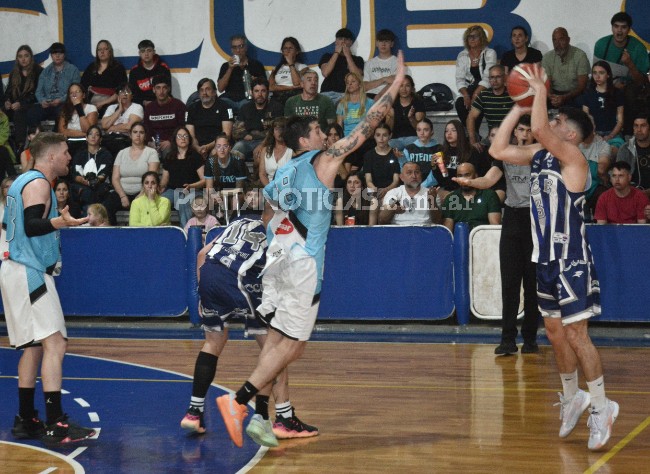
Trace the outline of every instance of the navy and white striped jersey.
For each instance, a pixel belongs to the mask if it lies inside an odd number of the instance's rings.
[[[265,255],[267,244],[266,231],[261,220],[244,217],[231,222],[218,238],[206,257],[206,263],[218,263],[224,265],[242,277],[252,270],[247,276],[257,278],[265,263]]]
[[[532,257],[533,262],[544,263],[567,259],[588,261],[590,257],[590,251],[586,241],[583,208],[585,201],[585,192],[574,193],[567,190],[562,177],[560,163],[548,150],[542,149],[534,155],[531,166],[531,222],[534,247]]]

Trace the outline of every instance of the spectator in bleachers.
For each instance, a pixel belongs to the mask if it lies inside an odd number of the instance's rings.
[[[422,225],[440,222],[441,216],[440,211],[435,204],[436,196],[436,189],[422,186],[422,178],[419,163],[407,162],[402,167],[400,178],[404,184],[387,192],[383,199],[379,215],[379,224],[384,225],[390,224],[407,226],[414,225]]]
[[[393,82],[397,68],[397,58],[392,51],[395,43],[396,37],[394,33],[387,29],[383,29],[377,32],[375,40],[377,48],[377,55],[365,63],[363,75],[364,87],[367,94],[370,98],[373,98]],[[407,68],[406,73],[410,73]]]
[[[130,89],[133,94],[133,101],[144,107],[156,99],[153,88],[153,78],[159,76],[163,76],[167,78],[170,85],[171,83],[171,73],[169,67],[156,53],[155,46],[152,41],[145,39],[138,44],[138,50],[140,59],[138,63],[130,69],[129,80]]]
[[[591,221],[599,197],[607,188],[609,181],[608,172],[612,162],[612,157],[611,146],[600,136],[595,134],[595,130],[578,145],[580,150],[587,160],[590,170],[592,181],[591,187],[585,193],[586,201],[585,210],[585,222]]]
[[[14,134],[16,141],[17,150],[22,150],[26,140],[27,132],[27,116],[29,109],[36,105],[36,90],[39,78],[43,68],[34,61],[33,51],[29,45],[21,45],[18,49],[16,55],[15,63],[13,68],[9,75],[8,83],[4,95],[4,107],[5,111],[14,124]]]
[[[612,78],[618,87],[623,88],[632,81],[640,85],[647,82],[646,75],[650,67],[650,62],[646,46],[638,39],[630,35],[632,24],[632,17],[627,12],[618,12],[610,19],[612,34],[601,38],[596,43],[594,49],[594,62],[601,60],[608,62],[613,73]]]
[[[249,161],[254,158],[254,151],[260,144],[271,127],[272,120],[283,115],[283,107],[277,102],[268,100],[268,83],[265,78],[258,78],[253,81],[253,100],[243,106],[240,110],[239,117],[241,121],[233,132],[233,136],[237,141],[233,148],[233,152],[241,153],[245,160]]]
[[[524,26],[519,25],[512,27],[511,34],[511,43],[514,49],[510,50],[503,54],[500,63],[505,69],[506,77],[513,67],[521,63],[537,63],[541,62],[543,57],[540,51],[530,46],[529,36],[528,32]]]
[[[0,110],[0,168],[6,168],[6,173],[11,176],[16,174],[14,166],[16,160],[14,152],[9,141],[11,130],[8,116],[4,112]],[[5,176],[5,171],[0,171],[0,177]]]
[[[354,73],[348,73],[345,78],[346,89],[344,94],[336,107],[337,122],[343,129],[345,135],[349,135],[356,126],[363,118],[368,110],[373,104],[373,100],[366,96],[361,77]]]
[[[400,173],[399,161],[390,145],[391,131],[389,126],[385,123],[382,123],[377,126],[374,133],[375,147],[365,153],[364,157],[363,170],[369,192],[375,192],[379,202],[382,202],[386,193],[400,185],[399,173]]]
[[[28,125],[37,125],[44,120],[58,120],[61,110],[66,99],[67,92],[69,87],[72,83],[80,83],[81,78],[78,68],[65,60],[65,47],[62,43],[56,42],[50,46],[50,52],[52,63],[45,68],[39,77],[38,84],[35,95],[37,101],[40,106],[31,107],[28,112],[27,119]]]
[[[478,133],[480,125],[481,117],[485,117],[489,128],[500,125],[503,120],[514,104],[506,89],[506,79],[504,66],[500,65],[495,65],[489,68],[489,78],[490,88],[482,90],[476,97],[472,104],[471,109],[467,117],[466,124],[470,143],[480,151],[482,147],[479,140]]]
[[[101,146],[102,134],[101,130],[96,124],[88,129],[86,136],[87,147],[76,152],[72,161],[71,172],[74,180],[71,184],[71,188],[74,199],[80,203],[83,208],[91,204],[104,202],[108,198],[111,187],[110,181],[112,173],[114,159],[111,153]]]
[[[357,74],[361,77],[364,73],[364,60],[360,57],[352,54],[351,48],[355,40],[353,32],[346,28],[341,28],[335,34],[334,53],[326,53],[320,58],[319,65],[322,74],[324,78],[321,88],[321,94],[328,97],[335,104],[340,100],[345,90],[345,77],[349,72],[353,72]]]
[[[229,140],[225,134],[221,134],[216,139],[215,147],[206,164],[205,171],[205,182],[206,190],[205,195],[210,203],[216,203],[219,209],[223,210],[228,209],[228,213],[237,208],[241,202],[243,197],[240,193],[233,195],[233,199],[224,204],[222,190],[226,190],[239,189],[243,190],[248,174],[247,168],[244,160],[237,158],[231,154],[231,148]],[[217,218],[222,218],[218,211]],[[235,199],[239,199],[239,203],[235,203]]]
[[[171,207],[171,203],[169,199],[162,197],[159,193],[159,185],[160,187],[159,175],[157,171],[148,171],[141,176],[142,188],[138,196],[133,200],[129,214],[129,226],[138,227],[149,227],[170,225]]]
[[[336,121],[336,112],[332,101],[327,97],[318,93],[318,74],[310,68],[306,68],[301,71],[301,78],[302,92],[299,94],[288,99],[284,108],[284,116],[289,117],[293,115],[317,117],[322,131],[326,129],[328,124]]]
[[[88,207],[87,214],[89,219],[87,225],[91,227],[106,227],[110,226],[107,210],[104,205],[97,203],[92,204]]]
[[[34,164],[29,147],[30,143],[39,132],[40,134],[40,130],[38,126],[29,126],[27,130],[27,135],[25,144],[24,149],[20,155],[21,173],[23,173],[33,168]]]
[[[403,155],[399,159],[401,169],[406,162],[416,162],[420,168],[420,172],[421,176],[428,176],[434,163],[434,155],[441,150],[440,145],[433,138],[434,131],[432,122],[428,118],[424,118],[416,124],[416,130],[417,140],[413,143],[406,146],[403,151]]]
[[[67,181],[63,179],[58,180],[54,189],[56,200],[56,205],[59,212],[67,206],[69,209],[70,215],[77,219],[82,217],[82,211],[80,205],[72,198],[69,185]]]
[[[205,160],[214,148],[214,141],[219,134],[223,133],[230,137],[232,133],[234,115],[233,110],[229,104],[217,96],[217,91],[216,86],[213,80],[208,78],[202,78],[197,85],[200,100],[190,105],[187,116],[187,128],[192,136],[194,148]]]
[[[285,37],[282,42],[281,51],[282,57],[269,76],[269,89],[272,93],[272,101],[277,102],[283,107],[288,98],[299,93],[301,89],[301,84],[299,72],[307,66],[298,60],[301,60],[302,49],[297,39],[293,37]]]
[[[365,180],[358,174],[351,174],[347,179],[342,195],[336,201],[334,212],[336,225],[357,225],[372,226],[377,224],[379,206],[377,198],[372,194],[367,193]]]
[[[158,154],[155,149],[146,146],[146,134],[144,126],[141,122],[137,122],[130,129],[131,146],[120,151],[115,159],[111,179],[111,183],[114,189],[110,194],[106,205],[111,225],[117,225],[116,214],[120,209],[128,209],[131,203],[141,190],[141,181],[143,173],[150,171],[158,172],[160,164]]]
[[[201,156],[192,146],[192,138],[187,127],[183,126],[177,128],[173,134],[173,139],[169,154],[163,159],[162,164],[161,194],[172,202],[173,206],[179,213],[181,228],[185,225],[192,215],[190,197],[201,192],[205,185],[204,174],[204,162]]]
[[[570,45],[570,38],[566,29],[558,26],[552,33],[552,40],[554,49],[548,52],[543,56],[542,63],[551,83],[551,91],[549,98],[551,107],[556,109],[562,106],[578,106],[576,99],[584,92],[587,85],[590,66],[585,52],[578,48]]]
[[[637,186],[645,190],[646,195],[650,196],[650,123],[648,118],[647,111],[636,115],[633,121],[633,137],[620,148],[617,154],[616,161],[624,161],[630,164],[632,172],[632,182]]]
[[[427,187],[438,187],[437,193],[440,199],[444,200],[448,193],[458,189],[458,185],[453,179],[456,175],[458,167],[461,163],[470,162],[474,164],[478,163],[477,152],[470,144],[466,136],[465,130],[459,119],[454,119],[447,122],[445,127],[444,138],[440,150],[444,164],[444,168],[435,163],[431,163],[431,169],[423,185]]]
[[[191,226],[198,226],[202,227],[203,239],[205,242],[205,236],[211,228],[220,225],[215,216],[208,213],[208,204],[206,200],[203,196],[196,196],[191,202],[192,217],[187,222],[184,227],[186,234]]]
[[[491,189],[480,190],[466,185],[461,185],[460,188],[450,193],[445,197],[442,209],[443,223],[453,234],[455,224],[459,222],[467,222],[471,230],[478,225],[497,225],[501,223],[501,204],[499,199],[495,192]],[[466,162],[459,165],[457,171],[457,177],[473,179],[477,177],[475,167],[470,163]]]
[[[417,140],[415,128],[418,122],[423,119],[426,115],[425,105],[421,98],[417,96],[413,79],[410,75],[406,75],[404,80],[399,90],[399,94],[386,118],[386,122],[392,129],[392,136],[390,142],[390,147],[401,150]]]
[[[122,83],[127,82],[127,75],[124,66],[114,57],[114,53],[112,45],[108,40],[100,40],[96,46],[96,56],[94,61],[88,65],[83,74],[81,82],[87,92],[89,102],[97,107],[100,117],[103,117],[107,107],[111,104],[118,102],[118,89]]]
[[[114,156],[124,148],[130,146],[130,131],[132,124],[144,120],[144,110],[141,104],[133,102],[133,92],[130,86],[126,81],[118,86],[118,103],[108,106],[106,112],[101,120],[101,125],[105,133],[103,144],[111,153]]]
[[[583,110],[593,118],[595,133],[606,140],[612,148],[611,152],[615,156],[619,148],[624,142],[621,132],[623,127],[624,109],[624,99],[622,91],[614,86],[611,68],[607,61],[597,61],[592,68],[592,74],[588,90],[579,98]]]
[[[463,41],[464,49],[458,54],[455,72],[456,86],[460,96],[455,103],[455,108],[461,122],[465,125],[473,101],[477,98],[481,91],[490,87],[488,78],[490,68],[497,63],[497,56],[495,51],[488,47],[488,38],[481,25],[473,25],[466,29],[463,35]],[[480,129],[481,117],[476,120],[476,129]]]
[[[153,86],[156,99],[144,107],[144,124],[150,141],[150,145],[156,148],[163,158],[169,152],[173,137],[172,136],[173,132],[177,127],[185,125],[186,108],[184,103],[177,99],[171,97],[171,81],[165,76],[157,76],[153,78]]]
[[[324,131],[326,137],[326,141],[325,145],[328,149],[344,136],[342,127],[337,122],[329,125]],[[334,181],[334,189],[342,189],[345,185],[346,180],[351,172],[351,162],[350,164],[346,158],[339,166]]]
[[[78,83],[74,83],[69,86],[66,100],[63,106],[58,122],[58,132],[63,134],[67,139],[70,155],[74,156],[79,149],[85,147],[86,138],[86,134],[90,127],[98,123],[98,113],[97,109],[94,105],[86,103],[86,97],[84,87]]]
[[[261,145],[261,156],[259,162],[259,179],[263,186],[268,185],[273,178],[277,169],[291,160],[294,151],[286,145],[283,136],[287,118],[281,117],[273,120],[271,127],[267,131],[266,136]]]
[[[262,64],[258,61],[249,57],[248,52],[247,38],[244,34],[232,36],[230,40],[233,55],[226,62],[222,64],[219,74],[217,83],[218,89],[222,94],[220,98],[230,106],[237,115],[241,107],[251,99],[246,96],[244,82],[244,71],[247,70],[251,77],[251,81],[256,78],[266,78],[266,73]]]
[[[650,201],[644,192],[631,185],[632,178],[630,165],[626,162],[622,161],[618,161],[612,165],[610,172],[612,188],[601,194],[596,205],[595,218],[598,224],[606,224],[606,223],[617,224],[646,223],[645,210],[646,206],[650,205]]]

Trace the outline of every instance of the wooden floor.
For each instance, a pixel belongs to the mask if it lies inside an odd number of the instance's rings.
[[[620,403],[621,410],[612,439],[603,453],[591,453],[586,448],[588,433],[586,413],[572,434],[565,440],[558,439],[559,413],[557,392],[561,387],[550,347],[541,347],[541,354],[494,358],[492,345],[454,344],[413,344],[313,342],[308,344],[304,357],[292,366],[290,375],[291,399],[303,421],[319,426],[322,435],[311,439],[282,442],[281,447],[270,450],[251,472],[258,473],[380,472],[437,473],[645,473],[650,472],[650,395],[648,364],[650,349],[601,347],[608,396]],[[115,340],[70,339],[68,352],[129,362],[191,374],[201,341]],[[254,342],[230,341],[219,361],[216,382],[236,390],[251,371],[258,352]]]

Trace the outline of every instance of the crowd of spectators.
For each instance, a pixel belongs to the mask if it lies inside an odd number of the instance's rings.
[[[345,27],[335,33],[334,50],[323,55],[318,63],[324,81],[319,85],[319,74],[304,63],[300,42],[292,36],[282,39],[278,62],[268,76],[263,66],[249,54],[246,36],[237,34],[230,39],[231,55],[218,72],[217,80],[202,78],[187,105],[173,96],[171,72],[148,38],[138,44],[139,62],[128,71],[115,57],[110,41],[102,39],[96,45],[95,58],[82,72],[66,60],[66,46],[58,41],[50,46],[51,62],[44,70],[36,61],[29,45],[19,46],[0,110],[0,178],[9,177],[32,168],[28,142],[47,126],[67,136],[73,162],[56,196],[81,215],[93,212],[97,222],[116,224],[119,210],[148,209],[153,203],[164,212],[147,225],[168,224],[165,200],[178,212],[179,224],[212,225],[212,213],[223,223],[223,213],[238,209],[244,187],[265,185],[294,152],[283,141],[284,116],[309,115],[317,118],[330,143],[350,133],[373,103],[393,81],[396,66],[395,45],[398,39],[390,29],[375,33],[376,56],[366,62],[353,54],[354,34]],[[495,171],[489,152],[490,136],[480,137],[480,124],[484,118],[492,135],[514,103],[506,89],[508,73],[519,63],[541,63],[550,79],[549,108],[580,107],[593,117],[595,132],[580,145],[591,170],[592,184],[587,193],[587,216],[598,222],[645,222],[650,185],[650,125],[642,91],[647,91],[650,63],[645,45],[630,35],[632,17],[620,11],[611,18],[612,33],[596,41],[591,68],[586,52],[572,45],[568,30],[558,26],[552,34],[553,49],[545,54],[530,46],[530,33],[525,27],[515,26],[511,32],[512,49],[498,58],[482,25],[472,25],[463,33],[463,48],[456,59],[457,119],[448,120],[439,144],[434,135],[434,128],[411,75],[406,77],[388,117],[365,146],[347,159],[337,174],[334,223],[340,225],[451,223],[466,220],[472,223],[497,223],[492,204],[507,201],[504,172]],[[482,189],[460,184],[456,177],[482,182]],[[448,208],[451,202],[463,204],[460,211]],[[479,207],[473,204],[478,196],[487,196]],[[130,221],[142,224],[142,218],[132,214]],[[156,193],[150,187],[155,173]],[[14,132],[10,140],[10,121]]]

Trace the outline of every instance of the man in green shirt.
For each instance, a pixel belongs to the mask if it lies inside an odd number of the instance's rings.
[[[444,219],[443,224],[453,233],[455,223],[460,222],[467,222],[471,228],[481,225],[497,225],[501,223],[501,208],[500,201],[496,193],[490,189],[481,190],[467,186],[461,185],[461,187],[448,195],[445,199],[442,211]],[[457,178],[464,178],[473,179],[477,177],[474,165],[470,163],[463,163],[458,166],[457,173]]]
[[[312,116],[317,117],[321,130],[326,130],[328,124],[336,122],[336,113],[333,102],[327,97],[318,93],[318,76],[316,72],[309,68],[304,68],[300,73],[301,77],[302,93],[289,98],[285,103],[284,114],[287,117],[295,115],[302,116]]]

